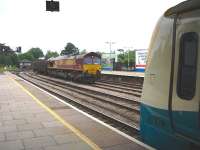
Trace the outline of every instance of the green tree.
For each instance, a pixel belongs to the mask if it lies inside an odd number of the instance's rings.
[[[79,49],[73,44],[69,42],[68,44],[67,42],[67,44],[64,49],[64,50],[61,51],[61,55],[68,55],[73,54],[71,55],[76,54],[80,53],[79,52]]]
[[[8,66],[13,65],[11,66],[16,65],[17,65],[18,62],[16,53],[8,46],[4,45],[6,44],[1,44],[0,42],[0,66]]]
[[[11,57],[12,65],[14,65],[14,66],[18,65],[18,58],[16,53],[14,53],[9,57]]]
[[[11,53],[0,53],[0,66],[11,66],[9,65],[13,66],[16,66],[18,64],[18,60],[17,55],[13,52]]]
[[[21,61],[24,60],[28,60],[32,61],[35,60],[35,59],[32,53],[28,52],[21,54],[18,55],[18,59]]]
[[[79,53],[82,54],[86,54],[88,52],[86,51],[88,50],[84,49]]]
[[[18,56],[18,60],[23,60],[24,56],[21,52],[20,54],[16,55]]]
[[[3,65],[4,59],[3,61],[4,57],[3,54],[0,53],[0,66]]]
[[[18,58],[20,61],[24,60],[28,60],[33,61],[38,59],[39,58],[44,56],[43,51],[39,48],[31,48],[31,49],[24,53],[18,54]]]
[[[37,59],[44,56],[43,51],[39,48],[32,48],[27,52],[30,53],[33,55],[34,59]]]
[[[5,55],[4,60],[4,65],[8,66],[13,65],[11,58],[9,55]]]
[[[129,67],[132,66],[134,66],[135,62],[135,51],[126,51],[125,53],[121,54],[118,55],[118,61],[124,65],[124,66],[128,67],[128,58],[129,60]]]
[[[60,55],[55,51],[56,52],[48,50],[45,56],[45,59],[48,59],[52,57],[56,57]]]

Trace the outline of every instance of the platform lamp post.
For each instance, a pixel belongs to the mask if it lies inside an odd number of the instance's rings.
[[[108,41],[110,42],[106,42],[104,43],[109,44],[110,53],[109,57],[110,63],[111,61],[111,57],[112,49],[112,45],[116,43],[114,42]]]

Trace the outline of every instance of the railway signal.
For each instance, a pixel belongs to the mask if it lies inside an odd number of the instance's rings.
[[[51,0],[52,1],[46,1],[46,11],[57,12],[59,12],[60,8],[59,5],[59,1],[55,1]]]
[[[21,53],[21,46],[20,46],[16,48],[16,52]]]

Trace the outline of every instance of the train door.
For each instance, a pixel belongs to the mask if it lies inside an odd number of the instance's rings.
[[[200,93],[200,35],[200,20],[197,18],[189,18],[192,19],[188,21],[187,16],[182,16],[177,18],[175,34],[175,39],[174,50],[175,48],[174,57],[174,79],[172,84],[173,88],[171,107],[171,112],[172,126],[175,132],[174,133],[191,141],[197,144],[200,144]]]

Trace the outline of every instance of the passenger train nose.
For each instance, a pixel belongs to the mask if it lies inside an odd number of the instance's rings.
[[[144,142],[158,149],[165,150],[171,149],[172,150],[200,150],[200,73],[200,45],[200,0],[189,0],[183,2],[172,8],[168,9],[160,19],[154,31],[150,45],[145,76],[141,101],[140,113],[141,122],[140,120],[141,135]]]

